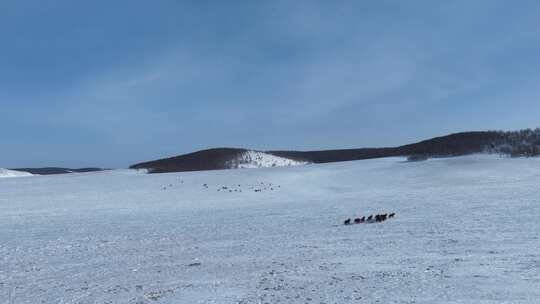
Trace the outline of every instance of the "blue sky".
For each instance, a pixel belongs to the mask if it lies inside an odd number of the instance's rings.
[[[448,133],[468,130],[515,129],[539,126],[540,110],[540,2],[532,1],[144,1],[8,0],[0,2],[0,141],[0,167],[39,166],[88,166],[125,167],[135,162],[179,154],[205,148],[226,146],[262,149],[322,149],[400,145]]]

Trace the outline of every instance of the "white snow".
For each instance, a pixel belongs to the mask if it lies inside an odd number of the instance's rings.
[[[227,166],[231,169],[250,168],[260,168],[281,167],[294,166],[305,165],[309,163],[305,161],[299,161],[287,158],[281,157],[259,151],[249,150],[240,155],[238,158],[228,162]]]
[[[0,178],[15,177],[21,177],[28,176],[32,176],[33,174],[25,172],[12,170],[1,168],[0,169]]]
[[[492,156],[474,156],[413,162],[392,158],[296,167],[247,170],[231,170],[166,174],[135,174],[118,171],[0,180],[0,303],[375,303],[538,303],[540,293],[540,159],[502,159]],[[343,226],[344,219],[378,212],[396,212],[396,217],[383,223]]]

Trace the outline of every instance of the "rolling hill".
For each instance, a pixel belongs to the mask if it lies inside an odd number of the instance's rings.
[[[82,168],[74,169],[55,167],[44,167],[42,168],[20,168],[12,169],[12,170],[31,173],[31,174],[44,175],[64,174],[73,173],[80,173],[89,172],[102,171],[106,169],[99,168],[95,168],[91,167],[87,168]]]
[[[411,159],[424,159],[432,157],[440,157],[459,156],[480,153],[496,153],[514,156],[530,156],[537,155],[540,147],[540,130],[528,130],[513,132],[491,131],[466,132],[451,134],[397,147],[346,149],[311,151],[260,151],[237,148],[220,148],[204,150],[178,156],[139,163],[129,167],[133,169],[146,169],[151,173],[212,170],[242,168],[286,166],[299,165],[313,163],[326,163],[357,160],[387,157],[402,156],[411,157]],[[261,160],[256,164],[254,158],[246,159],[246,155],[254,155]]]

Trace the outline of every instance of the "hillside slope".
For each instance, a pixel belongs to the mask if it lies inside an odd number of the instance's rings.
[[[457,156],[485,152],[491,152],[495,153],[502,152],[496,148],[501,146],[505,141],[507,133],[495,131],[484,131],[482,132],[467,132],[452,134],[398,147],[380,148],[344,149],[332,150],[310,151],[254,151],[245,149],[227,148],[210,149],[164,159],[140,163],[129,167],[135,169],[147,169],[152,173],[209,170],[254,167],[261,167],[266,165],[237,166],[231,165],[236,163],[247,153],[258,153],[267,159],[273,155],[281,159],[267,162],[276,166],[285,165],[295,165],[313,163],[325,163],[400,156],[423,155],[430,157],[440,157]]]

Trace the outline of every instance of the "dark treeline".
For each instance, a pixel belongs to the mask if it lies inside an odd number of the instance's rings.
[[[486,149],[485,147],[497,142],[501,138],[501,133],[496,131],[486,131],[484,132],[468,132],[458,133],[431,139],[408,145],[389,148],[370,148],[358,149],[336,150],[310,151],[303,152],[295,151],[271,151],[270,153],[279,156],[307,160],[316,163],[356,160],[385,157],[400,156],[415,156],[419,158],[430,157],[441,157],[465,155],[484,152]]]
[[[227,169],[228,162],[238,156],[242,153],[247,151],[246,149],[228,148],[217,148],[213,149],[203,150],[191,153],[173,157],[152,161],[136,164],[129,167],[132,169],[147,169],[152,173],[177,172]]]
[[[267,153],[286,158],[313,163],[325,163],[357,160],[386,157],[401,156],[409,157],[410,161],[419,161],[434,157],[441,157],[458,156],[479,153],[490,153],[513,157],[531,157],[540,155],[540,128],[515,131],[493,131],[465,132],[452,134],[398,147],[374,148],[346,149],[311,151],[265,151]],[[153,161],[143,162],[129,167],[135,169],[147,169],[153,173],[210,170],[229,169],[228,164],[247,150],[238,148],[215,148]],[[23,171],[35,174],[63,174],[67,173],[100,171],[105,169],[97,168],[86,168],[74,169],[55,167],[46,167],[44,168],[14,168],[13,170]]]
[[[397,156],[405,156],[412,160],[424,160],[431,157],[443,157],[467,155],[477,153],[496,153],[513,157],[526,156],[536,156],[540,154],[540,129],[528,129],[517,131],[485,131],[457,133],[431,139],[412,144],[395,147],[328,150],[314,151],[265,151],[267,153],[286,158],[314,163],[323,163],[347,161]],[[248,150],[235,148],[218,148],[205,150],[169,158],[136,164],[130,167],[134,169],[149,169],[151,173],[208,170],[227,169],[227,163]]]
[[[88,167],[90,168],[81,168],[75,169],[55,167],[44,167],[42,168],[15,168],[11,170],[13,170],[27,172],[32,174],[45,175],[61,174],[74,173],[80,173],[89,172],[102,171],[107,169]]]
[[[526,129],[518,131],[498,132],[500,138],[485,148],[487,153],[498,153],[502,155],[507,155],[513,157],[531,157],[540,155],[540,127],[535,129]]]
[[[269,151],[269,153],[279,156],[309,161],[315,163],[321,163],[386,157],[399,156],[407,156],[414,160],[419,160],[426,159],[430,157],[443,157],[467,155],[477,153],[496,153],[513,157],[528,156],[536,156],[540,155],[540,129],[527,129],[518,131],[490,131],[468,132],[457,133],[431,139],[412,144],[390,148],[372,148],[356,149],[309,151]]]

